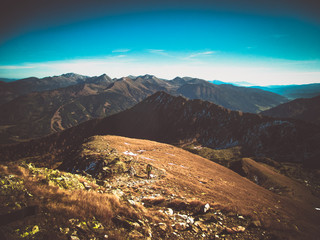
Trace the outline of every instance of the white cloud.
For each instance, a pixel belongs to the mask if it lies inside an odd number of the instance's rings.
[[[203,52],[199,52],[191,54],[186,58],[193,58],[201,56],[211,55],[217,52],[213,51],[205,51]]]
[[[164,56],[169,56],[169,55],[165,50],[161,49],[148,49],[148,52],[154,54],[156,54]]]
[[[0,65],[0,69],[7,70],[11,70],[22,69],[26,69],[33,68],[32,66],[24,65],[2,65],[1,67]]]
[[[131,49],[116,49],[111,52],[115,53],[125,53],[131,51]]]

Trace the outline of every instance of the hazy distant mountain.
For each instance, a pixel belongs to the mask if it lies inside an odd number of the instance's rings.
[[[278,161],[288,161],[301,162],[310,166],[320,166],[318,159],[320,153],[318,146],[320,139],[320,128],[292,120],[279,120],[259,115],[229,110],[209,102],[198,100],[188,100],[182,97],[174,97],[164,92],[158,92],[136,105],[132,108],[106,118],[91,120],[77,126],[42,139],[19,145],[19,150],[14,151],[9,147],[2,148],[0,152],[3,157],[14,159],[17,154],[21,157],[19,151],[23,152],[24,156],[44,153],[50,148],[65,148],[81,142],[86,138],[95,135],[104,135],[108,134],[154,140],[173,144],[194,143],[217,149],[222,149],[240,145],[245,156],[266,156]]]
[[[112,79],[105,75],[90,78],[73,74],[64,74],[63,76],[33,80],[21,80],[16,82],[17,89],[21,90],[21,84],[27,83],[29,90],[34,92],[18,96],[11,101],[0,105],[0,111],[2,114],[0,121],[0,143],[7,143],[26,140],[32,138],[39,137],[77,125],[85,121],[95,118],[102,118],[120,112],[133,106],[147,97],[158,91],[165,91],[174,95],[182,95],[192,99],[201,99],[210,101],[230,109],[239,110],[246,112],[255,112],[275,106],[286,101],[286,99],[276,94],[257,89],[253,89],[228,85],[216,85],[200,79],[186,77],[184,78],[176,78],[170,81],[159,79],[152,75],[148,75],[133,77],[134,76],[117,79]],[[69,84],[70,86],[47,91],[39,91],[42,89],[56,87],[60,84]],[[14,97],[14,93],[20,92],[15,90],[7,96]]]
[[[18,79],[6,78],[0,78],[0,82],[10,82],[15,81]]]
[[[296,99],[292,101],[282,104],[278,106],[265,111],[261,112],[261,114],[268,116],[280,118],[292,118],[306,121],[314,123],[320,125],[320,94],[319,96],[311,98],[301,99]]]
[[[314,83],[314,84],[294,85],[284,85],[264,86],[255,86],[252,88],[257,88],[275,93],[283,96],[289,99],[304,98],[309,98],[314,97],[320,95],[320,83]]]
[[[209,83],[209,82],[197,79],[193,79],[188,81],[177,90],[178,93],[188,98],[193,99],[199,99],[206,100],[230,109],[233,110],[239,110],[244,112],[248,112],[255,113],[265,110],[278,105],[287,101],[286,98],[276,94],[258,89],[241,87],[234,86],[230,84],[225,84],[217,85]]]
[[[207,82],[210,82],[217,85],[226,84],[230,84],[232,85],[245,87],[254,86],[254,85],[250,83],[245,81],[233,82],[225,82],[218,80],[212,80]]]

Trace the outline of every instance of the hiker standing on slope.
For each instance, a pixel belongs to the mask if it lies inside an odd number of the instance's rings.
[[[151,176],[150,176],[152,168],[152,165],[150,164],[148,164],[146,168],[147,173],[147,177],[149,180]]]

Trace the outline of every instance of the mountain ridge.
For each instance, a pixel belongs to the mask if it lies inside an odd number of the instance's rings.
[[[112,79],[105,75],[97,77],[79,79],[80,83],[68,86],[68,87],[25,94],[15,98],[9,102],[0,105],[0,110],[3,114],[0,124],[0,140],[1,144],[24,141],[32,138],[39,137],[74,126],[90,119],[106,117],[129,108],[133,106],[147,97],[158,91],[165,91],[173,95],[183,95],[190,98],[198,98],[211,101],[232,109],[241,109],[255,112],[268,106],[270,107],[285,101],[282,97],[259,90],[240,88],[229,85],[215,85],[203,80],[194,78],[176,78],[171,81],[162,80],[152,75],[147,75],[128,78]],[[62,78],[69,77],[76,79],[78,75],[71,73],[63,76]],[[74,82],[79,80],[69,80]]]
[[[20,96],[34,92],[39,92],[58,89],[78,84],[88,83],[92,82],[93,83],[98,79],[102,77],[106,76],[106,81],[112,82],[111,78],[106,75],[105,74],[97,77],[90,77],[77,74],[73,73],[67,73],[59,76],[55,76],[42,78],[31,77],[18,80],[12,82],[0,83],[0,105],[8,102]]]
[[[65,148],[64,144],[69,145],[94,135],[116,135],[146,139],[178,145],[194,142],[215,149],[222,149],[240,145],[245,156],[266,156],[278,161],[300,162],[307,166],[320,167],[319,161],[316,160],[319,153],[317,146],[320,135],[320,128],[293,120],[280,120],[260,115],[229,110],[209,102],[198,100],[188,100],[180,96],[175,97],[163,92],[157,92],[132,108],[105,118],[88,121],[59,133],[54,134],[40,140],[36,140],[20,145],[23,150],[32,154],[38,151],[42,152],[42,147],[47,148],[51,145],[61,149]],[[10,148],[2,147],[3,156],[10,156]],[[12,154],[16,153],[11,150]]]
[[[279,118],[290,118],[302,120],[308,122],[315,124],[320,125],[320,95],[318,95],[318,96],[310,98],[299,98],[267,110],[260,113],[263,115]]]

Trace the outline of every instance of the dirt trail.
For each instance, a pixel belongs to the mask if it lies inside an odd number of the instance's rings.
[[[63,126],[62,125],[62,119],[59,112],[62,107],[63,109],[64,105],[63,105],[59,107],[53,115],[51,119],[50,127],[53,132],[57,132],[59,130],[55,129],[58,128],[60,130],[64,130]],[[53,126],[57,125],[56,126],[56,127]]]

